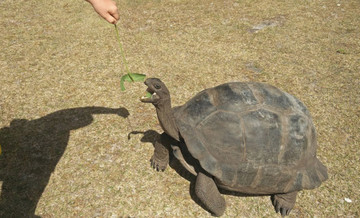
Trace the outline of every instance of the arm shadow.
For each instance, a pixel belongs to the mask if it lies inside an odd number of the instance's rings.
[[[92,124],[94,114],[113,114],[126,118],[129,114],[128,110],[124,108],[84,107],[79,108],[73,108],[57,111],[35,120],[15,119],[11,122],[9,126],[0,129],[0,143],[2,147],[2,153],[0,156],[0,181],[3,181],[0,199],[0,217],[37,217],[35,214],[36,207],[42,194],[48,183],[51,175],[60,159],[64,153],[68,143],[71,130],[75,130],[86,126]]]

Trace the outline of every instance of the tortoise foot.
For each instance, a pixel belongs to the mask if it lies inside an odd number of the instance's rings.
[[[298,192],[290,192],[292,193],[280,194],[272,195],[271,197],[272,203],[275,209],[275,210],[277,214],[279,212],[282,216],[286,216],[290,214],[291,211],[295,204],[297,193]]]
[[[160,171],[164,171],[166,168],[168,164],[168,160],[162,160],[156,157],[155,153],[150,160],[151,164],[151,165],[155,170]]]
[[[151,165],[155,170],[160,171],[164,171],[166,168],[169,162],[169,150],[168,148],[169,142],[171,139],[166,133],[162,133],[157,139],[154,145],[155,148],[154,153],[151,159],[150,158]]]

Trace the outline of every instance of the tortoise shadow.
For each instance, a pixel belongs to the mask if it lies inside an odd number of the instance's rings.
[[[170,151],[170,155],[169,166],[174,170],[183,178],[189,181],[190,183],[189,189],[189,193],[193,201],[203,208],[205,210],[211,213],[199,199],[195,194],[195,190],[196,176],[192,174],[184,167],[183,166],[173,154],[170,145],[166,146],[169,147]],[[149,130],[145,131],[133,131],[127,135],[129,140],[132,134],[143,134],[143,137],[141,138],[141,142],[147,143],[151,143],[155,148],[155,142],[159,139],[161,134],[154,130]],[[252,195],[238,192],[234,191],[224,190],[226,189],[219,188],[219,192],[224,195],[228,195],[240,197],[247,197],[266,196],[270,196],[268,195]],[[273,197],[271,197],[272,202],[273,201]]]
[[[3,181],[0,199],[0,217],[36,217],[35,212],[39,200],[49,181],[51,175],[60,159],[64,153],[68,143],[71,131],[82,128],[93,123],[93,114],[115,114],[124,118],[130,115],[126,108],[85,107],[60,110],[35,120],[18,119],[14,119],[8,127],[4,127],[0,129],[0,143],[2,147],[2,153],[0,156],[0,181]]]
[[[170,149],[169,156],[169,166],[173,169],[182,177],[187,180],[191,182],[195,182],[196,178],[196,176],[195,176],[185,169],[172,153],[170,145],[168,145],[169,151]],[[143,134],[143,137],[139,140],[142,142],[147,143],[151,143],[155,148],[155,142],[160,138],[161,134],[154,130],[148,130],[146,131],[132,131],[132,132],[128,134],[128,139],[130,139],[131,135],[139,134]]]

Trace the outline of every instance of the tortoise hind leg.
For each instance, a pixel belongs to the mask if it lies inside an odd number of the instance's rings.
[[[220,216],[224,213],[226,206],[225,200],[221,195],[213,179],[207,175],[201,172],[199,172],[196,179],[195,188],[195,193],[196,195],[199,199],[211,213],[215,216]]]
[[[286,216],[289,215],[290,212],[294,206],[296,201],[297,192],[289,192],[291,193],[280,194],[276,194],[271,196],[271,199],[276,212],[278,213],[279,212],[282,216]]]

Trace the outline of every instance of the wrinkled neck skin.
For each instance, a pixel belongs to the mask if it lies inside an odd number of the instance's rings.
[[[163,99],[159,101],[156,105],[154,104],[160,124],[165,133],[166,133],[173,138],[179,141],[180,140],[179,136],[179,132],[177,127],[171,106],[171,102],[170,98],[166,98],[168,99]]]

